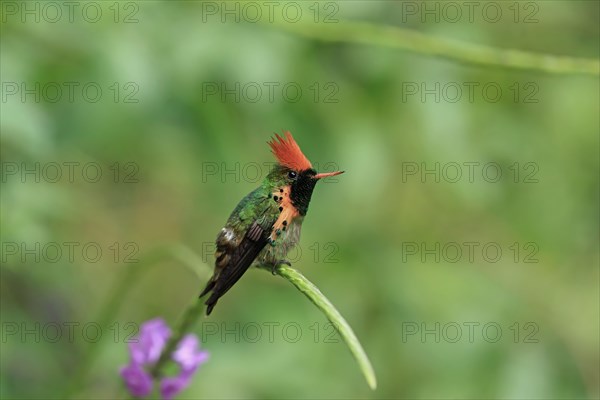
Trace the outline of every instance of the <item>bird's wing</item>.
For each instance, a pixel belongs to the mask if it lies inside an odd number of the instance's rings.
[[[215,274],[199,297],[201,297],[212,290],[211,295],[205,304],[207,305],[207,316],[211,312],[218,300],[239,280],[269,241],[269,239],[276,216],[272,216],[270,212],[273,207],[267,202],[266,208],[263,204],[264,209],[252,223],[243,236],[241,240],[234,238],[236,237],[227,238],[228,234],[226,230],[220,234],[217,240],[217,258]]]

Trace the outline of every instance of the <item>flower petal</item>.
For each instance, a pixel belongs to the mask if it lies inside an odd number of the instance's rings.
[[[209,356],[208,352],[199,350],[199,342],[197,337],[191,333],[182,338],[173,354],[172,358],[179,364],[183,371],[187,371],[191,372],[195,371],[197,367],[208,360]]]
[[[187,376],[183,374],[175,377],[171,377],[163,378],[160,383],[160,390],[161,396],[163,400],[172,400],[174,397],[176,395],[190,384],[191,380],[191,375]]]
[[[120,374],[132,396],[137,397],[143,397],[147,396],[151,393],[153,384],[151,376],[138,365],[133,363],[120,369]]]
[[[130,342],[129,346],[132,362],[139,365],[154,364],[158,359],[168,340],[171,335],[171,331],[165,321],[159,317],[145,322],[141,325],[139,334],[136,338],[138,342]]]

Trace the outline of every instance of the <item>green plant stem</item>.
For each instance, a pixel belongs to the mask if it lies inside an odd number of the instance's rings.
[[[364,350],[352,329],[343,317],[333,305],[322,293],[318,288],[298,271],[285,265],[281,265],[276,271],[277,274],[287,280],[292,284],[301,292],[316,306],[321,310],[333,325],[349,348],[352,354],[358,363],[362,372],[369,386],[373,391],[377,388],[376,376],[372,366]]]
[[[413,30],[389,26],[385,26],[362,22],[346,21],[326,24],[302,23],[290,23],[277,18],[273,24],[281,29],[313,39],[328,42],[336,42],[355,43],[393,48],[430,56],[440,57],[461,63],[495,67],[537,71],[556,74],[578,74],[600,76],[600,61],[595,59],[580,58],[529,52],[513,49],[502,49],[484,45],[473,44],[451,39],[445,39]]]
[[[191,330],[198,320],[200,316],[204,315],[205,307],[203,300],[196,298],[193,304],[186,310],[180,323],[174,333],[170,338],[167,344],[163,350],[159,359],[150,371],[152,376],[155,378],[159,378],[162,374],[162,370],[170,359],[171,354],[175,351],[177,345],[184,336]]]

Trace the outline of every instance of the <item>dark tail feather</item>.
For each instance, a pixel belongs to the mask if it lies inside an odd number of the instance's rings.
[[[213,289],[216,283],[216,281],[211,278],[202,292],[200,293],[199,298],[201,298],[207,294],[207,293]]]
[[[210,315],[214,307],[217,303],[219,296],[216,296],[214,293],[205,303],[206,306],[207,304],[206,314],[207,316]]]
[[[209,291],[212,290],[211,295],[205,303],[207,306],[207,310],[206,315],[210,315],[212,310],[217,303],[218,299],[224,295],[241,277],[248,269],[256,256],[256,254],[250,253],[252,254],[247,254],[242,258],[242,262],[235,265],[230,266],[220,273],[217,280],[209,282],[207,286],[200,296],[201,297]]]

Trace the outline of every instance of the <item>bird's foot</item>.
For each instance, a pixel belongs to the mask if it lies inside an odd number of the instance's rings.
[[[279,266],[284,264],[290,266],[291,266],[291,262],[287,260],[283,259],[281,260],[279,260],[272,265],[271,271],[273,275],[276,275],[276,272],[279,267]]]

